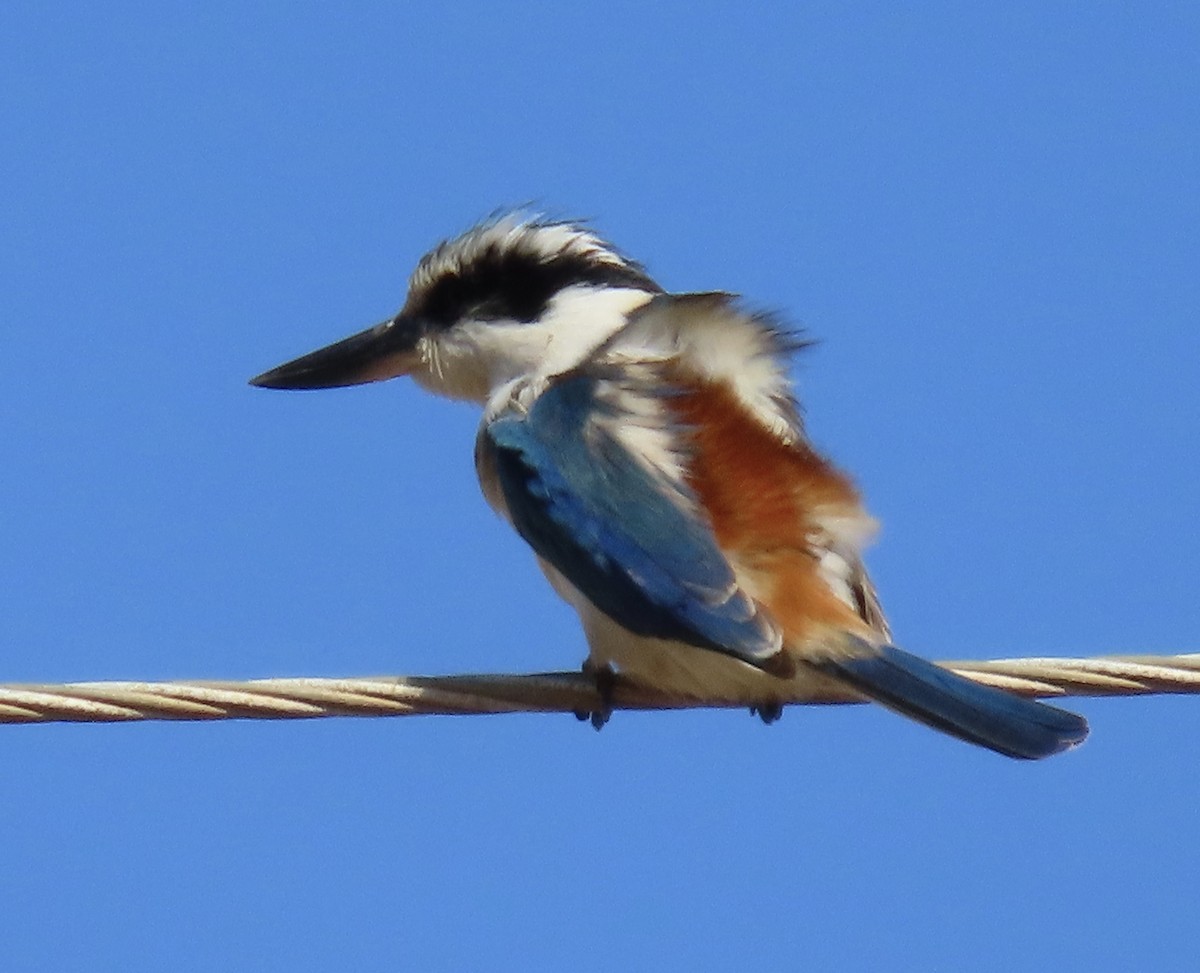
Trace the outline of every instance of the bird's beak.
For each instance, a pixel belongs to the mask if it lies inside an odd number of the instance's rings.
[[[250,380],[252,386],[275,389],[319,389],[341,387],[383,380],[410,373],[419,363],[418,343],[423,331],[420,322],[407,318],[402,314],[374,327],[269,370]]]

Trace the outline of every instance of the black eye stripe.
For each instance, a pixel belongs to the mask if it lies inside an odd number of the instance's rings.
[[[599,262],[587,255],[565,252],[546,258],[528,251],[491,247],[473,259],[468,266],[438,279],[421,296],[412,312],[433,325],[446,327],[467,316],[482,320],[501,319],[529,322],[540,316],[555,293],[572,284],[637,288],[657,293],[662,290],[637,266]]]

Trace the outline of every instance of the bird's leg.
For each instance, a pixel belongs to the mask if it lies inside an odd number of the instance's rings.
[[[757,715],[762,721],[764,725],[770,725],[780,719],[782,715],[784,707],[782,703],[778,702],[766,702],[749,708],[751,715]]]
[[[612,698],[616,675],[613,669],[608,664],[596,665],[590,658],[582,664],[582,672],[594,680],[601,702],[600,709],[591,711],[575,710],[575,717],[581,721],[590,720],[593,727],[598,731],[608,722],[612,713]]]

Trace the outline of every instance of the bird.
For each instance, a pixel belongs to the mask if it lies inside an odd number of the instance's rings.
[[[608,719],[616,675],[675,697],[746,705],[770,724],[799,690],[834,685],[960,739],[1015,759],[1040,759],[1075,747],[1089,734],[1082,716],[972,681],[896,646],[862,556],[877,527],[852,480],[811,444],[790,375],[792,361],[810,342],[730,292],[669,293],[638,263],[601,237],[589,224],[519,210],[499,212],[431,249],[415,265],[401,310],[375,326],[265,372],[250,383],[267,389],[328,389],[408,376],[428,391],[483,407],[474,458],[484,498],[532,549],[551,586],[578,614],[589,649],[583,670],[593,674],[605,703],[591,718],[598,728]]]

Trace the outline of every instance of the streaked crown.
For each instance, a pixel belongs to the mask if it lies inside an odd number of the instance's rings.
[[[408,296],[402,315],[445,329],[462,320],[506,320],[528,323],[538,319],[556,294],[572,286],[633,289],[660,294],[663,289],[639,266],[582,224],[510,212],[478,225],[458,237],[442,243],[422,258],[410,278]]]

